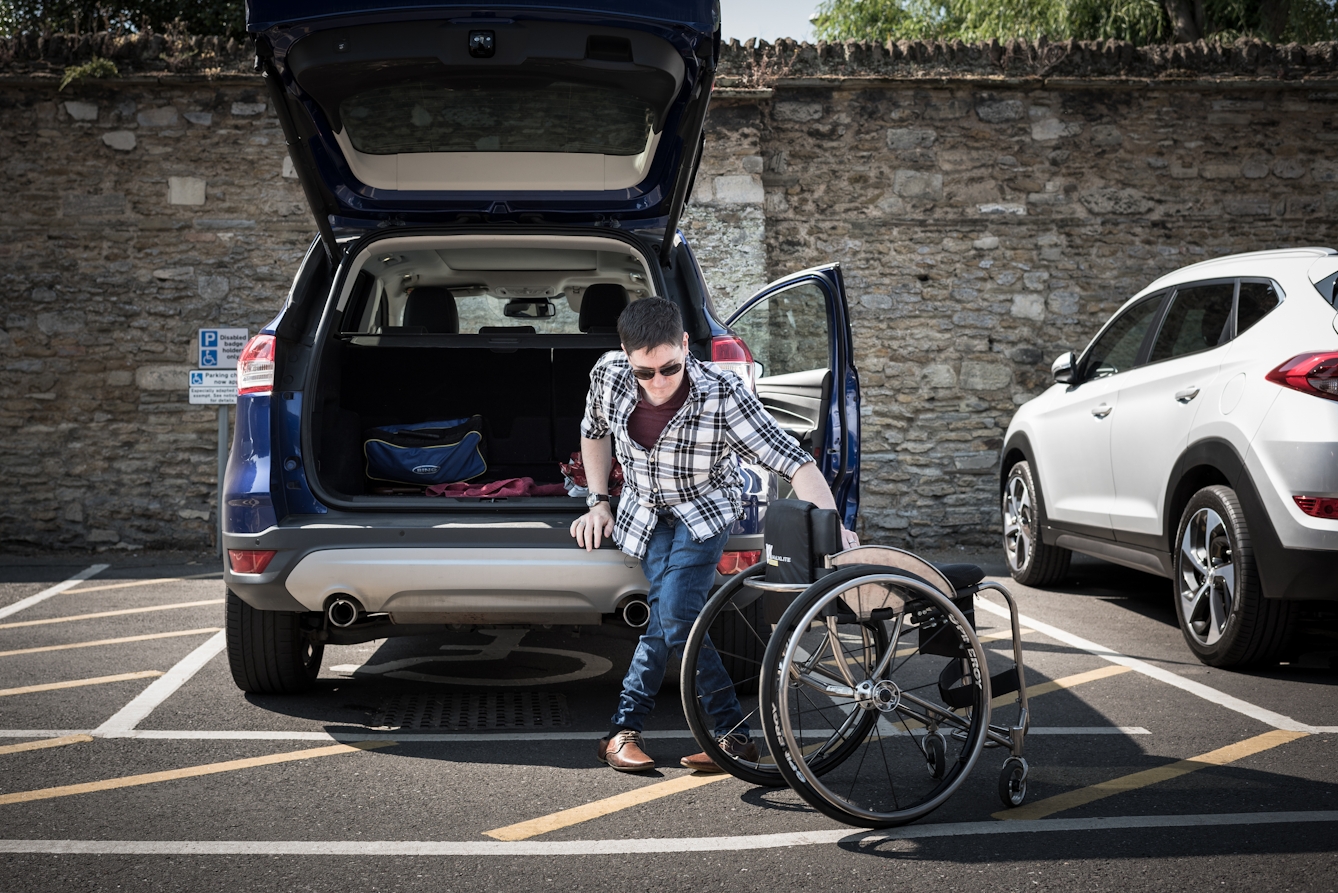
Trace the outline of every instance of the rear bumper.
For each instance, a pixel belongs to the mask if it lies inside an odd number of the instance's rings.
[[[611,613],[628,597],[647,594],[648,586],[638,561],[609,544],[590,553],[576,547],[567,530],[569,521],[546,516],[512,516],[431,525],[442,517],[380,515],[375,525],[332,522],[329,516],[248,535],[224,535],[226,548],[276,551],[264,574],[235,574],[225,564],[225,583],[254,609],[278,611],[322,611],[333,595],[353,596],[368,613],[390,613],[396,623],[598,623],[600,615]],[[731,536],[727,550],[761,550],[761,535]]]

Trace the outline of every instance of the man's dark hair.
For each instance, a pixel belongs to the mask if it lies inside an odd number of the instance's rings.
[[[678,346],[685,331],[680,309],[671,301],[657,296],[631,302],[621,313],[617,322],[617,330],[624,349],[628,354],[643,349],[651,349],[664,345]]]

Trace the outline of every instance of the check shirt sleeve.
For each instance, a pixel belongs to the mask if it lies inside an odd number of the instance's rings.
[[[816,460],[804,451],[793,437],[783,431],[766,410],[759,399],[736,378],[736,385],[730,389],[724,408],[726,438],[731,448],[742,457],[790,480],[802,465]]]
[[[581,436],[588,439],[597,440],[609,436],[611,430],[604,402],[608,389],[608,381],[609,367],[603,362],[598,362],[592,371],[590,387],[587,396],[585,412],[580,426]]]

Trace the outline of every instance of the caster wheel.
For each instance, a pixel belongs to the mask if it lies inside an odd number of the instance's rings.
[[[925,755],[928,772],[932,778],[941,779],[945,771],[947,758],[946,753],[946,742],[942,733],[937,731],[925,736]]]
[[[1004,805],[1010,808],[1020,806],[1025,799],[1027,787],[1028,765],[1025,759],[1018,757],[1010,757],[1004,762],[999,781],[999,795]]]

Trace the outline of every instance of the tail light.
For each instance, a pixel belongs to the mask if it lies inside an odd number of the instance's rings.
[[[755,391],[755,370],[753,358],[745,342],[739,337],[732,335],[716,336],[712,341],[712,362],[724,371],[732,372],[738,375],[750,389]]]
[[[238,394],[271,394],[273,389],[275,368],[274,358],[275,348],[275,336],[266,334],[259,334],[252,338],[245,346],[238,360]]]
[[[761,558],[761,551],[730,551],[724,552],[717,566],[717,572],[723,575],[732,575],[737,574],[758,563]]]
[[[274,550],[236,550],[228,549],[227,553],[232,571],[239,574],[258,574],[263,573],[276,553]]]
[[[1294,357],[1267,374],[1266,379],[1282,386],[1331,400],[1338,400],[1338,351],[1305,353]]]
[[[1338,520],[1338,498],[1324,497],[1314,497],[1297,495],[1293,497],[1299,508],[1307,515],[1318,518]]]

